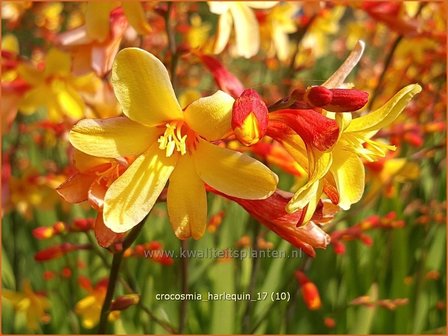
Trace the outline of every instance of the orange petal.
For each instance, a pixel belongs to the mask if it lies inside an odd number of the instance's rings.
[[[91,185],[97,177],[96,175],[92,174],[88,174],[76,173],[58,187],[56,190],[67,202],[72,203],[79,203],[88,200],[88,192]]]

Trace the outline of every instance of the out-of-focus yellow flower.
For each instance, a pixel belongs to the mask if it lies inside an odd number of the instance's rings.
[[[1,46],[2,51],[7,51],[16,55],[20,52],[18,39],[17,39],[15,35],[11,34],[6,34],[2,37]]]
[[[268,44],[266,48],[270,54],[276,55],[282,61],[287,60],[290,52],[290,48],[288,34],[294,33],[297,29],[294,18],[293,16],[298,9],[297,4],[286,2],[285,3],[281,3],[273,8],[262,21],[260,25],[261,38],[262,42]]]
[[[191,25],[186,35],[187,42],[192,49],[196,48],[207,47],[207,43],[209,40],[209,33],[211,29],[211,25],[203,22],[201,18],[198,14],[193,14],[190,19]]]
[[[105,298],[107,287],[107,281],[100,281],[94,288],[88,283],[82,286],[87,290],[89,294],[78,302],[75,307],[75,313],[81,317],[83,327],[89,329],[95,327],[99,322],[102,306]],[[108,315],[108,319],[111,321],[117,320],[120,314],[118,311],[113,311]]]
[[[94,95],[90,95],[85,97],[85,101],[87,105],[86,117],[91,118],[108,118],[117,116],[121,114],[121,111],[117,100],[109,83],[107,82],[101,82],[100,86],[97,90]]]
[[[15,309],[20,313],[25,314],[27,328],[32,332],[39,330],[39,324],[42,322],[49,322],[49,315],[45,311],[49,309],[50,305],[48,299],[44,295],[34,292],[31,287],[29,280],[25,280],[22,287],[22,292],[16,292],[4,289],[2,291],[2,296],[13,304]]]
[[[97,40],[101,42],[105,40],[109,33],[110,27],[109,19],[110,13],[113,9],[121,5],[128,21],[133,28],[140,34],[145,35],[149,33],[151,29],[146,19],[143,4],[138,1],[124,1],[120,2],[116,1],[105,2],[93,1],[87,2],[86,13],[86,24],[89,37]]]
[[[330,38],[331,35],[337,33],[339,29],[339,22],[345,12],[345,8],[341,6],[337,6],[331,9],[323,11],[321,13],[311,24],[302,42],[303,49],[311,49],[316,58],[321,56],[329,52]],[[298,57],[300,58],[301,54],[299,53]],[[296,62],[299,63],[300,59]]]
[[[45,57],[45,69],[42,71],[28,64],[21,64],[18,69],[19,74],[33,87],[24,95],[19,108],[22,113],[27,114],[33,114],[38,108],[43,107],[47,109],[49,120],[57,122],[62,120],[64,115],[74,119],[78,119],[84,116],[85,109],[85,105],[80,93],[94,93],[99,83],[99,79],[92,73],[77,77],[71,75],[71,60],[69,55],[56,49],[51,49]]]
[[[234,2],[226,2],[210,1],[209,5],[211,12],[220,15],[217,34],[214,49],[214,53],[218,54],[223,51],[229,41],[233,26],[235,27],[236,51],[236,55],[249,58],[257,54],[260,46],[260,39],[259,26],[255,15],[252,9],[265,9],[272,8],[278,2],[274,1],[256,1]]]
[[[370,174],[369,192],[365,197],[365,202],[367,202],[382,194],[391,197],[395,191],[394,184],[416,179],[419,175],[420,171],[419,166],[414,162],[410,162],[405,158],[387,158],[377,162],[367,163],[366,165]]]
[[[54,2],[52,3],[44,3],[39,6],[35,14],[35,22],[38,27],[46,29],[52,31],[58,31],[61,25],[63,16],[61,14],[63,10],[63,4],[59,2]]]
[[[152,208],[169,178],[167,201],[168,214],[175,233],[180,239],[193,238],[198,239],[204,234],[207,220],[207,204],[205,183],[226,194],[248,199],[263,199],[272,194],[276,188],[278,177],[258,161],[242,154],[215,145],[209,142],[222,139],[231,132],[231,111],[234,99],[220,90],[211,96],[194,101],[183,112],[176,98],[166,68],[154,55],[137,48],[126,48],[118,54],[112,70],[112,86],[126,116],[101,120],[82,120],[70,131],[70,142],[78,149],[92,156],[114,158],[128,156],[138,156],[124,173],[106,191],[104,207],[104,223],[115,232],[125,232],[141,222]],[[186,197],[187,193],[196,197]]]

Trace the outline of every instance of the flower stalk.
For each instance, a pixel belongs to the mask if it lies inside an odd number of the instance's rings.
[[[147,215],[138,225],[133,228],[123,242],[122,247],[120,251],[114,254],[111,267],[106,295],[103,303],[100,316],[100,320],[98,330],[98,334],[105,334],[107,330],[108,315],[110,311],[110,308],[113,297],[118,279],[119,272],[124,253],[132,244],[137,238],[146,221]]]

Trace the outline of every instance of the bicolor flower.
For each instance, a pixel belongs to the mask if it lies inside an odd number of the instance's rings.
[[[34,292],[32,288],[29,280],[25,280],[22,287],[22,292],[16,292],[4,289],[2,291],[2,296],[13,304],[15,309],[19,312],[25,314],[27,328],[32,331],[37,331],[41,322],[49,322],[49,316],[46,312],[50,307],[50,303],[48,299],[45,295]]]
[[[107,227],[116,232],[125,232],[141,222],[150,211],[169,179],[167,198],[168,214],[176,236],[183,240],[190,237],[197,239],[203,235],[207,220],[207,205],[205,183],[225,194],[246,199],[265,199],[275,191],[278,177],[258,161],[242,154],[213,144],[231,133],[231,111],[234,99],[220,90],[211,96],[194,101],[183,112],[176,98],[166,68],[154,55],[137,48],[126,48],[118,54],[112,70],[112,86],[126,116],[101,120],[82,120],[70,131],[70,140],[74,147],[92,156],[112,158],[136,156],[135,160],[123,174],[107,189],[104,201],[104,221]]]
[[[277,1],[256,1],[234,2],[210,1],[209,5],[211,12],[220,15],[218,25],[218,29],[214,49],[214,53],[219,54],[224,50],[229,41],[232,30],[232,26],[234,26],[236,43],[236,55],[248,58],[254,56],[259,51],[260,45],[260,39],[259,26],[255,15],[252,9],[266,9],[271,8],[276,5]]]
[[[315,206],[320,198],[323,192],[330,194],[332,190],[337,190],[337,194],[332,198],[342,209],[347,210],[354,203],[358,202],[363,195],[365,182],[365,170],[361,159],[372,162],[386,156],[387,152],[396,148],[380,141],[372,140],[373,136],[382,128],[393,122],[404,109],[413,96],[421,91],[421,87],[417,83],[407,86],[401,90],[383,106],[377,110],[353,120],[349,118],[337,117],[341,131],[337,142],[329,153],[325,153],[327,159],[316,166],[316,171],[304,186],[298,190],[287,206],[288,211],[293,212],[303,208],[308,205]],[[307,217],[312,215],[311,209]]]

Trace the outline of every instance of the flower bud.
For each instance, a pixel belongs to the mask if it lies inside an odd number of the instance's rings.
[[[300,271],[295,271],[295,275],[300,285],[301,291],[304,301],[306,305],[309,310],[319,310],[322,306],[319,292],[317,286],[306,277],[304,273]]]
[[[322,107],[327,105],[331,103],[333,96],[333,94],[331,90],[326,88],[322,86],[312,86],[314,87],[309,87],[306,91],[304,98],[311,106],[316,107]]]
[[[52,227],[39,227],[34,229],[33,229],[32,233],[34,237],[40,240],[50,238],[54,235],[54,231]]]
[[[368,101],[368,96],[369,96],[367,92],[354,89],[331,89],[333,96],[330,104],[326,105],[323,109],[334,112],[349,112],[356,111],[360,109],[366,105]]]
[[[141,297],[137,294],[130,294],[126,295],[120,296],[116,299],[112,301],[110,309],[111,311],[115,311],[120,310],[118,311],[124,310],[133,305],[139,304],[138,303]]]
[[[268,124],[268,108],[256,91],[252,89],[247,89],[235,100],[232,111],[232,128],[238,140],[244,145],[249,146],[256,143],[265,135]]]
[[[322,86],[314,86],[308,88],[304,96],[306,103],[313,107],[320,107],[333,112],[350,112],[359,110],[367,104],[369,96],[367,92],[354,89],[328,89]]]

